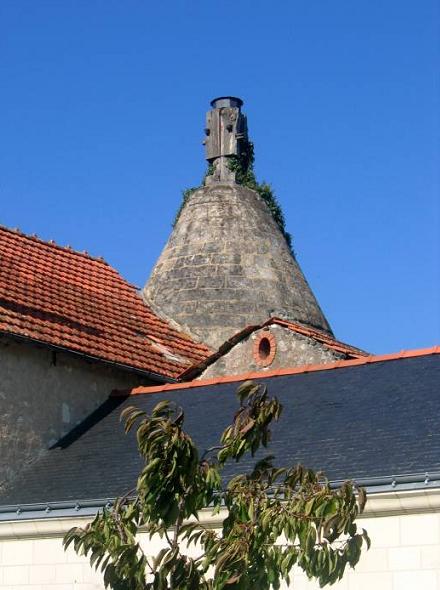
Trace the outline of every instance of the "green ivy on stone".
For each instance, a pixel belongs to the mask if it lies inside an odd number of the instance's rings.
[[[186,189],[182,191],[182,201],[178,210],[175,216],[172,226],[174,229],[180,216],[185,206],[193,193],[201,187],[192,187]],[[202,181],[202,187],[207,177],[208,176],[212,175],[214,172],[214,167],[212,163],[209,163],[206,171]]]
[[[284,237],[291,251],[292,251],[292,241],[291,234],[286,231],[284,215],[271,186],[267,182],[258,183],[254,170],[254,147],[252,142],[248,141],[245,147],[240,155],[231,156],[229,160],[229,167],[235,174],[237,184],[243,185],[257,192],[268,207],[274,220]]]
[[[178,210],[175,216],[172,226],[174,228],[176,225],[185,206],[193,193],[201,187],[192,187],[186,189],[182,191],[182,201]]]
[[[285,239],[293,254],[291,234],[286,230],[284,214],[271,186],[267,182],[258,183],[254,170],[254,146],[252,142],[247,141],[240,155],[236,155],[229,157],[229,169],[235,173],[235,179],[237,184],[247,187],[257,192],[268,207],[273,218]],[[173,229],[175,227],[183,209],[192,195],[199,187],[192,187],[182,191],[183,198],[174,220],[173,225]],[[213,163],[209,163],[208,167],[203,179],[202,184],[203,186],[206,177],[212,175],[214,171]]]

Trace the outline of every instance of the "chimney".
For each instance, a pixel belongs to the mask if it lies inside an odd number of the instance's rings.
[[[206,158],[210,165],[210,174],[206,176],[205,185],[221,182],[226,183],[235,183],[235,174],[230,168],[229,164],[232,157],[239,157],[246,148],[248,140],[246,116],[241,111],[243,102],[240,98],[228,96],[215,98],[211,102],[212,110],[208,111],[206,117],[206,126],[205,130],[206,138],[204,142],[206,150]]]

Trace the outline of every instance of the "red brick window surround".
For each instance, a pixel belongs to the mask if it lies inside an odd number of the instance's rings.
[[[270,366],[273,361],[275,357],[276,351],[276,341],[274,336],[271,332],[267,330],[260,333],[255,340],[253,346],[253,357],[258,366],[263,367]]]

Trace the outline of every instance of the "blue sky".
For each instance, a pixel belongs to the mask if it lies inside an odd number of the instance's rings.
[[[256,169],[259,179],[270,181],[283,208],[298,259],[338,338],[378,353],[440,344],[440,159],[439,10],[437,0],[281,1],[172,1],[157,3],[144,0],[1,0],[0,5],[0,223],[104,257],[132,283],[143,285],[169,234],[182,189],[199,184],[205,166],[202,147],[204,115],[213,96],[230,94],[242,97],[256,151]]]

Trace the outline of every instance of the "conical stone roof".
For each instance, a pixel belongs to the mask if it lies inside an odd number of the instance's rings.
[[[275,222],[267,205],[254,190],[231,182],[224,183],[220,180],[196,190],[190,197],[182,211],[171,235],[143,291],[144,300],[158,313],[172,320],[212,347],[217,347],[243,327],[265,321],[271,316],[281,316],[322,330],[331,334],[331,329],[283,235]]]

